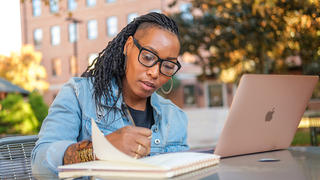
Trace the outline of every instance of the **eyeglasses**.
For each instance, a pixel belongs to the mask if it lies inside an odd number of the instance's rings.
[[[161,74],[165,75],[166,76],[171,77],[175,74],[176,74],[179,69],[181,68],[181,64],[177,60],[176,62],[168,60],[161,59],[160,57],[153,52],[152,51],[141,46],[135,38],[133,38],[134,43],[139,50],[140,52],[139,51],[138,61],[143,65],[147,67],[151,67],[160,62],[159,70]]]

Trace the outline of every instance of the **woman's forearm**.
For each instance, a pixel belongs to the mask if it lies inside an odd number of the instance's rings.
[[[64,164],[68,164],[84,162],[90,161],[94,160],[94,157],[92,149],[92,142],[88,140],[84,140],[74,144],[70,145],[65,152],[64,156],[63,161]]]

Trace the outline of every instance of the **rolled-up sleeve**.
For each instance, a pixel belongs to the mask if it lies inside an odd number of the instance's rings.
[[[78,95],[78,89],[72,79],[67,84],[62,87],[56,98],[50,107],[48,115],[45,119],[42,125],[39,135],[39,139],[36,144],[32,152],[32,168],[33,174],[36,178],[39,175],[53,176],[57,176],[58,172],[57,167],[63,164],[63,159],[65,151],[70,144],[76,143],[79,136],[79,132],[81,127],[81,111],[79,102],[77,97]]]

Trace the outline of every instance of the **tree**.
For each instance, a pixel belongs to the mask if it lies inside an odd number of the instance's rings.
[[[29,45],[26,45],[21,48],[21,54],[15,53],[11,53],[11,57],[1,56],[0,54],[0,76],[6,79],[14,84],[19,86],[25,89],[30,91],[37,90],[41,92],[49,88],[49,84],[45,81],[46,76],[46,72],[45,68],[41,64],[42,56],[40,52],[35,52],[33,46]]]
[[[192,54],[196,57],[196,64],[201,65],[203,70],[202,79],[220,76],[223,81],[235,81],[239,74],[248,72],[253,73],[285,73],[291,68],[300,65],[285,61],[288,56],[297,56],[301,57],[303,72],[313,61],[319,61],[320,51],[320,43],[319,39],[320,35],[320,5],[319,1],[308,0],[304,1],[296,0],[218,0],[214,1],[208,0],[191,0],[192,5],[189,12],[193,14],[193,18],[184,18],[187,12],[171,15],[179,25],[182,39],[182,53],[188,52]]]

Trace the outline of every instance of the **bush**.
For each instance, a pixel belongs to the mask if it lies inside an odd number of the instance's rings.
[[[21,94],[10,94],[4,99],[0,103],[0,134],[37,134],[41,126],[42,122],[48,114],[48,107],[43,100],[42,96],[37,92],[33,92],[28,95],[28,100],[24,100]]]
[[[30,104],[33,111],[40,125],[41,125],[43,121],[48,114],[48,107],[46,103],[44,102],[43,97],[37,92],[35,91],[29,94],[29,104]],[[40,127],[42,126],[39,126],[38,130],[40,130]]]
[[[1,101],[0,102],[1,107],[0,112],[0,133],[3,134],[34,134],[38,132],[39,123],[32,109],[30,104],[24,101],[22,95],[18,94],[9,94],[6,98]]]
[[[298,129],[291,144],[291,146],[310,146],[311,144],[310,129],[308,128],[304,128],[302,129]],[[318,133],[317,138],[318,144],[320,141],[320,133],[319,135]]]

